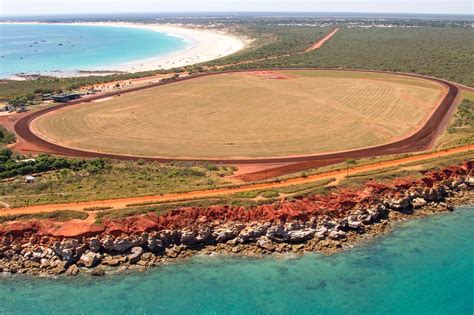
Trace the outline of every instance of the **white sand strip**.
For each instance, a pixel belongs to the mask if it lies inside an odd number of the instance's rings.
[[[162,56],[123,64],[118,67],[114,66],[104,67],[98,70],[116,70],[132,72],[161,69],[168,69],[185,66],[220,58],[234,53],[245,47],[249,40],[231,35],[220,31],[189,28],[178,25],[151,24],[113,23],[93,23],[96,25],[141,28],[163,33],[173,36],[181,37],[185,39],[189,42],[189,46],[185,49]]]
[[[139,28],[168,34],[169,35],[184,38],[189,44],[188,48],[153,58],[128,62],[124,64],[115,64],[105,65],[92,69],[78,69],[76,71],[85,70],[89,73],[70,72],[72,71],[65,72],[41,73],[58,77],[73,76],[82,76],[102,74],[106,75],[105,71],[113,71],[136,72],[163,69],[169,69],[203,62],[223,57],[234,53],[244,48],[251,41],[248,39],[231,35],[223,31],[192,28],[183,25],[171,24],[147,24],[123,22],[83,22],[79,23],[54,23],[61,25],[86,25],[116,27]],[[44,24],[39,22],[2,22],[2,24]],[[105,73],[93,73],[93,71],[100,71]]]

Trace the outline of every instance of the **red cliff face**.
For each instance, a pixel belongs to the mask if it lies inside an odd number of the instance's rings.
[[[38,222],[31,220],[33,221],[18,221],[10,222],[6,224],[2,225],[0,225],[0,235],[7,235],[7,234],[12,236],[17,237],[21,236],[38,231],[39,227],[39,226]]]
[[[77,235],[69,235],[61,229],[66,225],[75,224],[70,222],[32,221],[11,222],[0,226],[0,235],[15,237],[34,233],[40,236],[45,235],[50,235],[58,238],[83,236],[88,237],[95,235],[109,235],[118,236],[124,234],[133,234],[137,235],[143,232],[189,228],[193,230],[204,223],[216,225],[232,222],[287,223],[295,220],[303,222],[319,217],[339,218],[345,215],[356,206],[364,207],[377,202],[387,196],[402,196],[409,190],[430,188],[460,175],[468,175],[472,169],[472,163],[469,161],[460,166],[454,166],[435,171],[429,171],[424,173],[422,178],[417,180],[408,178],[398,179],[391,183],[387,184],[370,181],[363,187],[359,189],[349,189],[341,188],[327,195],[318,195],[290,201],[285,200],[269,204],[252,207],[230,206],[190,207],[184,207],[172,210],[158,215],[154,213],[121,219],[107,220],[102,226],[94,225],[83,225],[77,228]]]

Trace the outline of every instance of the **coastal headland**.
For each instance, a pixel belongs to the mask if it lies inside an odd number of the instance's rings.
[[[75,275],[81,272],[99,276],[112,272],[131,270],[141,270],[173,261],[186,259],[197,254],[215,255],[260,256],[268,254],[278,255],[288,253],[298,254],[314,251],[329,253],[353,246],[359,242],[388,231],[393,224],[401,220],[454,210],[454,206],[473,202],[472,189],[474,185],[471,160],[462,164],[428,172],[420,179],[403,178],[390,183],[370,182],[360,189],[340,189],[328,195],[316,195],[297,200],[285,200],[271,204],[252,207],[222,206],[178,208],[162,214],[149,214],[121,219],[108,220],[99,224],[90,221],[88,229],[77,229],[73,232],[75,224],[81,224],[79,219],[64,223],[45,220],[35,220],[7,222],[0,227],[0,271],[7,273],[16,273],[47,276],[55,276],[60,274]]]

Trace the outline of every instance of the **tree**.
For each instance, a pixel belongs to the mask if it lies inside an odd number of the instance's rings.
[[[346,169],[347,173],[346,176],[350,175],[349,174],[349,168],[354,166],[358,164],[357,163],[356,160],[352,159],[347,159],[345,163],[346,163]]]
[[[4,148],[0,150],[0,156],[3,156],[7,158],[8,159],[10,159],[12,155],[12,151],[11,150],[7,148]]]
[[[26,106],[28,99],[25,97],[16,97],[14,98],[9,100],[8,103],[11,106],[15,107],[19,107]]]
[[[67,160],[65,159],[58,158],[54,160],[51,166],[53,170],[54,169],[57,170],[69,167],[69,164]]]

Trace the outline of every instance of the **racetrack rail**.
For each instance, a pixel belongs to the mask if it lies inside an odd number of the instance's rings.
[[[27,115],[19,120],[14,127],[15,133],[25,141],[49,153],[61,155],[88,158],[108,158],[124,160],[139,160],[164,162],[179,161],[211,161],[217,163],[230,164],[299,163],[292,167],[299,165],[308,168],[341,162],[347,159],[355,159],[386,155],[416,152],[427,150],[432,147],[437,137],[441,134],[448,123],[451,115],[455,108],[459,92],[459,88],[453,83],[440,79],[414,74],[400,73],[372,70],[330,69],[298,68],[279,68],[275,69],[253,69],[217,72],[194,75],[170,81],[157,83],[103,94],[73,101],[42,109]],[[381,145],[365,148],[331,153],[291,157],[281,157],[238,159],[171,158],[134,156],[119,154],[95,152],[65,147],[50,142],[38,136],[31,131],[30,125],[33,120],[47,113],[64,108],[123,94],[130,93],[154,87],[186,81],[201,77],[229,73],[260,71],[267,71],[269,70],[290,70],[353,71],[375,73],[382,73],[421,78],[442,84],[448,88],[448,92],[436,109],[425,123],[416,132],[405,138],[397,141]]]

